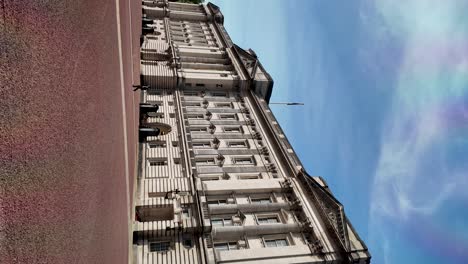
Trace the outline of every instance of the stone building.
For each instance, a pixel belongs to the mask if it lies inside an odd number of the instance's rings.
[[[133,234],[133,263],[370,263],[370,253],[347,219],[342,206],[333,196],[322,178],[308,176],[268,105],[273,86],[273,80],[263,67],[254,51],[242,49],[232,42],[223,25],[223,14],[215,4],[197,5],[154,0],[143,2],[143,24],[141,41],[141,83],[139,171],[135,184]]]

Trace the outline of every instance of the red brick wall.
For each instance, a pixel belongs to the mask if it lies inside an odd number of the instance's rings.
[[[128,263],[128,232],[122,103],[115,0],[73,0],[25,0],[21,1],[1,0],[0,9],[0,263]],[[131,64],[138,59],[138,46],[130,45],[132,37],[137,45],[139,32],[129,30],[139,28],[141,13],[138,1],[131,1],[132,8],[129,12],[129,1],[120,0],[120,10],[127,124],[130,185],[135,175],[137,110],[138,94],[131,91],[132,79],[138,76],[138,69]]]

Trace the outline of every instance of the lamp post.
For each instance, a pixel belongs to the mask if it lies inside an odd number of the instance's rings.
[[[270,104],[285,105],[304,105],[304,103],[296,102],[274,102],[272,103],[268,103]]]

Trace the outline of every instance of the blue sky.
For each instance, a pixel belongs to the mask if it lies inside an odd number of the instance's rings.
[[[371,251],[374,263],[468,263],[468,15],[468,1],[430,1],[414,0],[402,1],[381,0],[331,1],[297,0],[293,1],[275,0],[218,0],[212,2],[220,6],[225,16],[225,25],[234,42],[244,48],[253,48],[276,82],[271,101],[301,101],[307,105],[295,107],[271,106],[285,132],[310,174],[323,176],[345,208],[348,216]]]

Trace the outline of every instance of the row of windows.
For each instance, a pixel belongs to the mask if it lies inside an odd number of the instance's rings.
[[[225,91],[212,91],[208,92],[202,91],[184,91],[184,96],[204,96],[206,95],[214,97],[228,97],[229,93]],[[205,87],[205,84],[201,83],[197,83],[196,82],[195,87]],[[185,83],[186,87],[192,87],[192,84],[190,83]],[[220,74],[221,77],[226,77],[229,75],[225,74]],[[222,87],[222,84],[218,84],[217,87]]]
[[[149,141],[148,144],[149,148],[166,148],[167,146],[167,145],[166,141],[162,140],[155,140],[153,141]],[[178,147],[178,141],[172,141],[171,145],[173,146],[171,147]]]
[[[241,165],[254,165],[256,164],[255,160],[253,156],[238,156],[236,157],[232,157],[231,160],[232,164]],[[213,165],[217,164],[217,157],[203,157],[201,158],[196,158],[195,161],[196,165]],[[167,158],[149,158],[148,161],[150,166],[164,166],[168,165],[168,161]],[[180,164],[180,158],[174,158],[174,163],[176,164]]]
[[[294,244],[288,234],[280,234],[276,235],[268,235],[250,238],[251,240],[255,240],[260,239],[262,247],[268,248],[285,247],[294,245]],[[212,247],[220,251],[229,251],[242,249],[249,248],[245,240],[238,241],[229,241],[215,242]],[[154,252],[163,253],[172,250],[171,241],[160,241],[156,242],[150,242],[149,247],[150,252]],[[311,234],[307,233],[303,233],[302,238],[305,244],[312,244],[313,240]],[[186,248],[193,248],[193,241],[190,239],[184,239],[181,244]]]
[[[290,244],[287,238],[266,238],[262,237],[262,240],[264,247],[280,247],[289,246]],[[158,253],[166,252],[172,249],[171,242],[167,241],[161,241],[157,242],[150,242],[149,247],[150,252],[160,252]],[[213,246],[216,249],[221,251],[236,250],[243,248],[237,241],[231,241],[229,242],[222,242],[214,243]],[[184,247],[189,248],[193,247],[193,243],[191,239],[185,239],[182,243]]]
[[[237,200],[232,197],[228,198],[208,198],[207,203],[209,205],[220,205],[235,204]],[[273,201],[272,197],[268,195],[269,196],[262,196],[248,197],[248,202],[251,204],[264,204],[273,203]]]
[[[264,247],[282,247],[289,246],[290,244],[287,238],[268,238],[262,237],[262,243]],[[237,241],[233,241],[229,242],[222,242],[214,243],[213,247],[217,250],[222,251],[226,251],[237,250],[245,247],[241,246]]]
[[[230,133],[242,133],[243,131],[242,127],[238,126],[223,126],[222,129],[223,132]],[[188,129],[192,132],[208,132],[209,128],[205,126],[193,126]]]
[[[217,114],[218,119],[225,120],[238,120],[238,118],[237,114],[233,113],[234,114]],[[196,114],[188,114],[187,117],[189,119],[205,119],[206,115],[202,113],[198,113]]]
[[[152,242],[149,244],[149,248],[150,252],[158,252],[163,253],[161,252],[166,252],[172,249],[171,244],[171,242],[167,241],[160,241],[158,242]],[[192,239],[185,239],[182,241],[182,245],[187,248],[191,248],[193,247],[193,243]]]
[[[217,227],[232,226],[242,224],[235,221],[232,216],[217,217],[215,216],[211,218],[211,222],[212,226]],[[262,216],[256,216],[255,218],[258,225],[271,224],[281,224],[282,222],[279,217],[278,215],[264,215]]]
[[[166,166],[168,165],[168,161],[167,158],[149,158],[148,161],[150,166]],[[179,163],[180,165],[180,158],[173,158],[174,164],[178,165]]]
[[[214,107],[217,108],[234,108],[232,103],[230,102],[216,102],[215,104],[214,102]],[[185,102],[185,106],[190,107],[202,107],[202,102]]]
[[[226,147],[233,148],[249,148],[249,144],[247,140],[228,140],[230,141],[226,141]],[[193,141],[192,144],[193,148],[210,148],[215,144],[211,141],[209,140],[206,140],[202,141]]]
[[[158,118],[163,118],[165,117],[165,113],[161,112],[152,112],[148,114],[149,117]],[[175,113],[169,113],[169,117],[171,118],[175,118]]]
[[[227,173],[223,174],[219,174],[221,175],[214,174],[204,175],[199,175],[199,177],[201,181],[215,181],[225,179],[225,180],[229,179],[248,180],[258,179],[262,179],[262,177],[260,173],[249,173],[235,174],[231,175]],[[270,174],[271,178],[278,178],[278,174],[276,173],[272,173]]]
[[[257,164],[253,156],[239,156],[237,157],[231,157],[231,160],[232,164],[241,165],[253,165]],[[217,157],[199,157],[195,159],[196,166],[197,165],[201,166],[208,165],[215,165],[219,162],[217,162]]]

